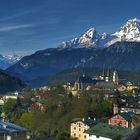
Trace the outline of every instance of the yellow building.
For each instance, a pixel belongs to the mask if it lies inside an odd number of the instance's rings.
[[[71,131],[70,134],[72,138],[77,138],[77,140],[86,140],[87,138],[86,139],[86,135],[85,131],[87,130],[92,126],[96,124],[96,121],[92,119],[90,117],[88,118],[79,119],[75,119],[71,122],[70,131]]]
[[[139,86],[135,85],[128,85],[127,88],[128,91],[130,91],[136,88],[139,88]]]

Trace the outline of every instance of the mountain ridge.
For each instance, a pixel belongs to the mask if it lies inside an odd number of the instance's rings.
[[[21,57],[17,55],[1,55],[0,53],[0,69],[3,69],[4,70],[11,66],[20,60],[22,57]]]
[[[135,31],[140,31],[140,21],[136,19],[132,19],[134,20],[129,20],[124,26],[120,28],[119,32],[115,33],[119,36],[110,41],[104,41],[104,40],[108,35],[104,33],[104,37],[103,34],[99,35],[94,28],[92,28],[86,32],[86,34],[81,35],[79,39],[77,38],[73,40],[76,43],[74,44],[65,43],[70,45],[66,46],[68,47],[64,47],[50,48],[43,50],[38,51],[32,55],[23,57],[22,59],[15,64],[8,68],[6,71],[11,74],[29,82],[41,77],[45,76],[46,77],[50,75],[50,74],[54,74],[62,71],[66,69],[68,69],[82,67],[104,68],[103,67],[105,64],[107,68],[116,69],[126,71],[131,71],[136,72],[140,71],[140,43],[139,36],[136,35],[137,39],[136,38],[129,40],[126,37],[128,36],[129,37],[133,30],[135,35],[135,33],[139,34],[140,33]],[[105,46],[97,46],[101,41],[95,39],[98,38],[103,39],[102,42],[106,42],[105,43]],[[79,41],[83,43],[77,45],[84,45],[82,46],[76,46],[76,44]],[[123,32],[124,28],[127,27],[127,32]],[[125,38],[121,36],[125,36],[122,33],[122,32],[126,35]],[[86,43],[85,39],[89,39]],[[108,37],[107,37],[107,40],[110,38]],[[133,29],[132,31],[130,30]]]
[[[8,68],[7,71],[15,76],[18,76],[24,80],[32,80],[37,78],[38,77],[42,76],[46,76],[50,74],[56,73],[66,69],[73,68],[81,67],[85,66],[92,67],[102,68],[104,64],[108,67],[111,68],[122,70],[133,71],[140,71],[140,61],[139,63],[140,57],[139,53],[140,51],[140,42],[118,42],[109,47],[98,49],[90,48],[86,48],[68,49],[70,48],[62,49],[56,48],[52,49],[48,49],[41,51],[39,51],[34,54],[30,56],[24,57],[18,62],[14,65]]]
[[[101,34],[98,34],[97,30],[95,28],[91,28],[84,33],[80,36],[69,41],[64,41],[57,47],[60,48],[81,48],[86,47],[84,48],[93,47],[98,48],[103,47],[107,47],[119,41],[131,41],[131,42],[135,41],[140,42],[140,20],[139,20],[136,18],[128,20],[122,27],[120,27],[119,31],[116,32],[112,34],[105,33]]]

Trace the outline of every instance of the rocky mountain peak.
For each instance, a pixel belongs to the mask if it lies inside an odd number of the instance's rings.
[[[88,30],[80,36],[77,38],[75,38],[69,41],[62,42],[58,47],[61,48],[84,48],[95,47],[95,48],[103,46],[104,44],[108,42],[111,38],[112,37],[108,34],[107,33],[99,34],[98,33],[95,28],[91,28]]]
[[[140,20],[136,18],[132,19],[131,19],[127,21],[125,25],[121,27],[119,31],[114,34],[115,35],[123,40],[130,41],[140,41]]]

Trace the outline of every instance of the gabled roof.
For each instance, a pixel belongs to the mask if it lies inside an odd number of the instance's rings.
[[[92,126],[97,124],[98,122],[99,124],[99,121],[91,119],[92,118],[82,118],[84,119],[78,118],[76,118],[72,120],[72,124],[74,122],[79,122],[79,121],[89,126]]]
[[[24,128],[14,124],[7,121],[0,121],[0,133],[14,133],[21,132],[25,132],[28,130]]]
[[[133,113],[131,112],[123,112],[118,114],[127,120],[127,121],[131,121],[133,116]]]
[[[115,114],[113,117],[117,115],[119,115],[125,119],[127,121],[131,121],[134,114],[131,112],[120,112],[122,113]],[[111,118],[112,118],[112,117],[111,116]]]

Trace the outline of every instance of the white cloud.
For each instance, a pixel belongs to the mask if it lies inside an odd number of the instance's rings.
[[[16,25],[6,26],[0,27],[0,32],[7,32],[17,30],[29,28],[31,28],[35,26],[32,24],[22,24],[20,25]]]
[[[22,16],[26,15],[32,12],[30,11],[22,11],[24,12],[14,14],[14,15],[9,16],[5,17],[2,18],[1,16],[0,21],[3,21],[1,22],[5,21],[10,20],[21,17]]]

